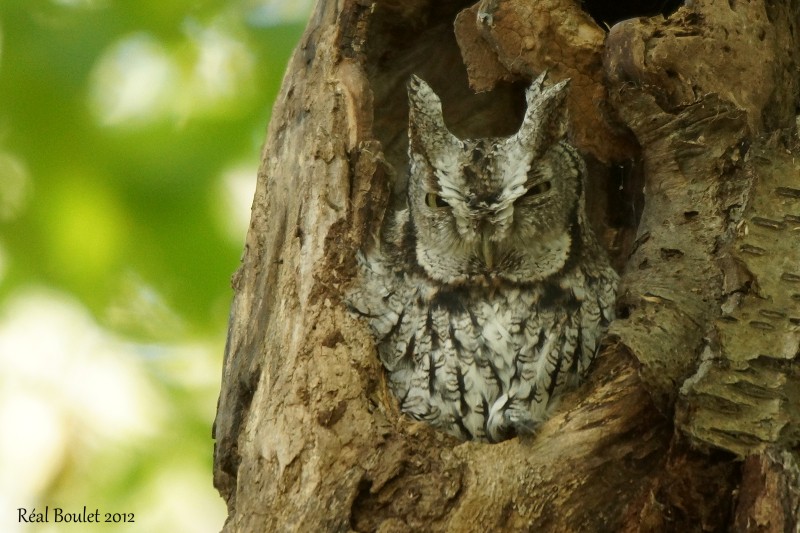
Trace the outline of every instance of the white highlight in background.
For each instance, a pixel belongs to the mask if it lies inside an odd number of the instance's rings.
[[[66,463],[78,455],[150,436],[157,432],[161,422],[164,400],[152,389],[132,350],[112,335],[102,330],[79,304],[59,294],[43,290],[32,290],[8,299],[0,314],[0,465],[0,501],[12,502],[12,508],[34,505],[35,498],[53,483]]]
[[[164,47],[151,36],[141,33],[124,38],[109,48],[98,61],[92,76],[90,103],[101,124],[111,126],[130,121],[147,121],[157,118],[168,110],[174,98],[173,94],[178,77],[177,68]]]
[[[220,177],[214,196],[211,200],[219,224],[225,236],[233,242],[244,244],[244,239],[250,223],[251,211],[257,180],[258,162],[248,163],[243,162],[225,170]]]

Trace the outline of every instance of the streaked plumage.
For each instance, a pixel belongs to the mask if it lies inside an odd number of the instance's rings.
[[[397,212],[381,242],[359,257],[359,278],[348,296],[349,307],[369,321],[402,412],[462,438],[494,442],[535,430],[562,389],[585,375],[604,329],[612,319],[617,277],[585,219],[583,183],[586,169],[580,154],[564,140],[566,121],[564,103],[567,81],[545,88],[543,74],[526,91],[528,108],[518,133],[508,138],[457,139],[446,129],[439,99],[426,83],[414,76],[409,84],[410,116],[409,139],[410,170],[407,208]]]

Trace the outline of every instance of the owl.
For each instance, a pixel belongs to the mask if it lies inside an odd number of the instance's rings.
[[[544,73],[526,91],[527,110],[518,133],[506,138],[459,139],[445,127],[440,99],[424,81],[414,75],[409,83],[409,174],[406,206],[394,213],[383,235],[367,251],[358,253],[358,276],[346,299],[350,309],[367,320],[376,341],[378,353],[402,412],[460,438],[494,443],[536,430],[563,391],[581,380],[595,355],[601,335],[613,317],[617,277],[587,221],[584,204],[586,167],[581,155],[565,139],[568,80],[546,87]]]

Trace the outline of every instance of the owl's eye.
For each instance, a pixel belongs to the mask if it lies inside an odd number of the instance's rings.
[[[550,181],[544,181],[530,187],[522,197],[523,198],[527,197],[528,198],[535,197],[543,194],[550,190],[552,185]]]
[[[426,196],[426,204],[431,208],[441,208],[449,206],[438,194],[434,193],[428,193]]]

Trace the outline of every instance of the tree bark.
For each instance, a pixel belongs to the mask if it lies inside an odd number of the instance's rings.
[[[561,0],[406,1],[320,0],[291,62],[270,123],[242,265],[232,281],[235,290],[215,430],[215,484],[230,509],[224,531],[790,531],[800,525],[800,472],[797,457],[800,428],[800,160],[795,118],[800,100],[800,1],[689,1],[668,13],[626,11],[624,20],[604,19],[604,3]],[[551,80],[573,78],[569,104],[574,142],[590,164],[590,215],[622,276],[617,314],[587,382],[564,399],[560,408],[534,437],[495,444],[463,443],[402,417],[389,394],[368,328],[345,311],[340,299],[355,274],[355,252],[379,231],[386,213],[401,203],[405,186],[407,109],[404,83],[413,72],[426,79],[443,99],[446,122],[460,137],[502,135],[515,131],[522,117],[525,83],[546,68]]]

